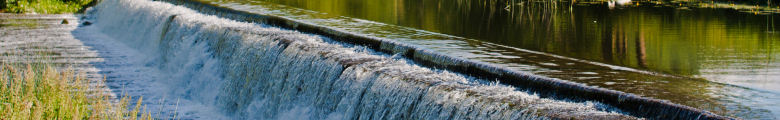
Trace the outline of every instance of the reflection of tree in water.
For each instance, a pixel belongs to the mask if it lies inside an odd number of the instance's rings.
[[[644,29],[639,29],[629,30],[623,26],[628,24],[622,24],[622,21],[614,21],[613,24],[606,24],[603,32],[602,33],[601,48],[603,61],[609,63],[618,62],[622,60],[626,60],[628,56],[631,56],[628,51],[630,51],[629,41],[631,37],[634,41],[634,49],[636,60],[636,66],[640,68],[647,68],[647,54]],[[634,38],[625,33],[628,32],[635,32]]]
[[[647,67],[646,60],[646,54],[645,39],[645,35],[643,29],[640,29],[636,40],[637,41],[636,48],[638,65],[642,68],[646,68]]]

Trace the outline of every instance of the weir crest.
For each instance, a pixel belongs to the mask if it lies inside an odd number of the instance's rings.
[[[625,93],[588,87],[573,83],[514,72],[496,78],[511,78],[517,82],[530,81],[530,85],[562,85],[551,88],[582,89],[581,91],[561,93],[565,95],[583,92],[593,92],[594,97],[607,96],[601,99],[567,99],[571,97],[550,97],[551,93],[525,90],[542,90],[494,83],[486,84],[480,80],[481,76],[471,76],[460,71],[446,68],[442,70],[424,67],[419,64],[443,65],[443,63],[425,63],[419,58],[453,60],[424,50],[409,51],[403,46],[385,43],[365,46],[325,35],[307,34],[276,24],[240,22],[223,17],[241,15],[229,10],[222,16],[204,14],[191,8],[199,3],[178,1],[181,6],[165,2],[138,0],[105,0],[89,11],[85,19],[94,23],[89,26],[144,55],[139,59],[163,77],[154,83],[164,86],[163,91],[155,91],[217,109],[225,116],[238,119],[285,119],[289,118],[306,119],[639,119],[633,116],[660,118],[695,118],[712,119],[721,117],[704,111],[698,111],[692,108],[639,97]],[[633,105],[638,109],[626,110],[633,106],[618,104],[623,101],[628,104],[642,101],[665,107],[645,106],[653,110],[660,109],[680,113],[672,115],[656,115],[659,113],[638,113],[644,104]],[[460,69],[473,69],[499,71],[507,70],[459,59],[450,63],[454,65],[469,63],[473,66]],[[402,55],[383,52],[375,47],[398,49],[406,53]],[[200,9],[215,10],[203,5]],[[616,95],[621,99],[609,99]],[[267,16],[254,15],[260,19]],[[304,25],[292,22],[287,24]],[[331,30],[331,34],[340,34]],[[617,105],[630,107],[613,107]],[[277,20],[271,17],[270,21]]]

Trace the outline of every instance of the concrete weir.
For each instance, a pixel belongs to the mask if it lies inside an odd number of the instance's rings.
[[[502,83],[511,85],[520,89],[535,93],[544,98],[563,99],[577,101],[597,101],[614,107],[633,116],[655,119],[734,119],[727,117],[717,115],[710,112],[661,100],[642,97],[633,94],[617,91],[587,86],[583,84],[575,83],[553,78],[529,74],[522,72],[494,66],[486,63],[479,62],[453,57],[421,48],[380,38],[364,36],[322,26],[306,23],[283,17],[255,14],[249,12],[220,7],[203,2],[186,0],[158,0],[161,1],[184,6],[202,13],[243,22],[259,23],[325,36],[337,41],[358,45],[365,46],[371,49],[388,54],[395,54],[400,55],[426,67],[448,70],[482,79],[491,80],[497,80]]]

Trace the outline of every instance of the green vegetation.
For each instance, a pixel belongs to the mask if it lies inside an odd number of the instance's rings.
[[[40,25],[38,20],[34,19],[0,19],[0,23],[1,22],[4,24],[0,24],[0,27],[10,26],[26,28],[35,28],[42,27],[42,25]],[[2,54],[4,55],[9,54],[12,54],[8,52],[6,52]]]
[[[0,67],[0,112],[0,118],[16,120],[17,119],[100,119],[151,119],[150,113],[144,113],[138,116],[141,103],[140,98],[133,110],[125,109],[131,99],[125,96],[116,104],[112,103],[110,96],[99,89],[101,87],[91,86],[89,82],[95,82],[86,79],[72,70],[66,70],[60,71],[49,65],[41,64],[13,65],[3,64]]]
[[[87,7],[95,4],[95,0],[0,0],[0,12],[21,13],[32,13],[49,14],[72,13],[80,12],[87,8]]]

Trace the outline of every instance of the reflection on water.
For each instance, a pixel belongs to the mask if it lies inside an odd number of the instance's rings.
[[[759,15],[727,9],[710,9],[690,7],[671,7],[646,3],[630,2],[610,8],[608,3],[522,2],[503,3],[489,0],[278,0],[237,1],[224,0],[212,2],[228,7],[253,10],[257,13],[277,15],[363,34],[393,39],[453,55],[553,77],[670,101],[712,111],[720,114],[750,119],[773,119],[780,115],[780,63],[780,15]],[[422,29],[430,32],[416,30],[411,28]],[[354,19],[349,17],[364,19],[369,21]],[[599,64],[604,63],[617,66]]]

